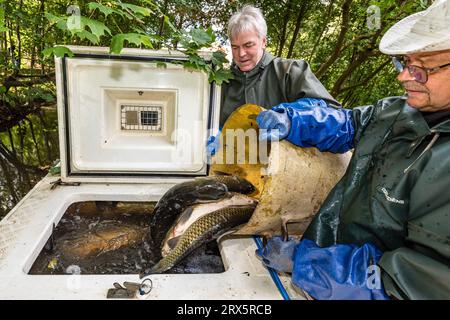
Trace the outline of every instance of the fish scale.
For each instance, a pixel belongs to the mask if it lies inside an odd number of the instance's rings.
[[[161,244],[167,232],[181,212],[189,206],[198,203],[214,201],[224,197],[229,192],[236,192],[248,194],[255,190],[251,183],[242,178],[235,176],[219,175],[215,176],[196,178],[195,180],[181,183],[176,185],[168,190],[158,202],[154,209],[150,222],[153,245],[156,249],[161,249]]]
[[[255,206],[247,206],[243,207],[232,207],[222,208],[200,218],[189,227],[182,236],[177,245],[170,253],[151,268],[149,274],[160,273],[168,270],[175,266],[179,261],[201,245],[218,237],[231,229],[248,221],[253,213]]]

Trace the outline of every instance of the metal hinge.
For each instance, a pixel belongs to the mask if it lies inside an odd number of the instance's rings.
[[[57,180],[49,183],[52,185],[51,190],[55,189],[58,186],[78,186],[82,183],[78,182],[64,182],[60,179]]]

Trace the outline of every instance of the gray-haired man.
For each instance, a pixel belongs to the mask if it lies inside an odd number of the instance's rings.
[[[267,29],[265,20],[260,10],[251,6],[245,6],[230,18],[228,25],[228,36],[231,43],[233,60],[232,67],[234,78],[229,83],[222,86],[222,99],[220,123],[221,127],[225,121],[234,110],[243,104],[250,103],[269,108],[284,102],[291,102],[304,97],[323,99],[329,105],[340,106],[333,98],[310,70],[308,63],[302,60],[295,60],[276,58],[265,50]]]
[[[293,104],[260,113],[257,119],[259,127],[270,130],[282,124],[291,129],[282,137],[302,147],[314,146],[323,151],[342,152],[354,148],[353,156],[345,175],[330,193],[298,245],[282,242],[276,238],[269,241],[269,246],[260,253],[266,263],[280,270],[287,270],[278,262],[286,260],[276,254],[280,247],[296,247],[289,254],[293,260],[293,283],[318,299],[382,299],[388,296],[400,299],[450,299],[450,0],[437,0],[426,10],[412,15],[400,21],[385,34],[380,44],[380,51],[393,56],[395,67],[399,72],[398,79],[406,90],[407,96],[385,98],[372,105],[353,109],[309,108]]]

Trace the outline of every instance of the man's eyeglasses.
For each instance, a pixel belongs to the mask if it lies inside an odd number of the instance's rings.
[[[410,75],[410,76],[414,78],[414,80],[420,83],[424,84],[426,83],[428,79],[428,75],[437,71],[442,68],[444,68],[450,66],[450,63],[439,66],[432,68],[426,68],[418,66],[412,65],[408,65],[406,66],[402,58],[402,57],[393,56],[392,59],[395,69],[400,73],[406,68],[407,68]]]

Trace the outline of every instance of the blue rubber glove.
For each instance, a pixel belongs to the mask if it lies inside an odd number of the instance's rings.
[[[257,116],[256,120],[260,129],[259,134],[259,139],[262,140],[270,140],[270,141],[283,139],[287,137],[289,133],[291,126],[291,121],[288,116],[285,110],[273,111],[275,110],[266,110],[268,111],[263,111]]]
[[[280,107],[291,107],[295,108],[310,107],[320,107],[324,108],[328,107],[325,101],[321,99],[313,98],[301,98],[296,101],[291,103],[282,103],[278,105],[271,108],[272,109],[276,109]]]
[[[292,143],[301,147],[315,147],[322,151],[327,151],[337,153],[342,153],[346,152],[354,147],[354,136],[353,115],[352,110],[346,109],[335,109],[327,106],[325,101],[319,99],[304,98],[292,103],[284,103],[272,108],[272,110],[286,113],[291,121],[291,129],[286,139]]]
[[[262,261],[265,266],[272,268],[280,272],[292,272],[293,264],[293,260],[295,247],[299,244],[300,241],[296,239],[290,237],[287,241],[283,241],[282,237],[277,236],[269,239],[265,247],[256,250],[256,254]]]
[[[378,248],[371,244],[367,243],[360,247],[350,244],[340,244],[323,248],[318,247],[314,242],[304,238],[296,248],[294,255],[294,266],[292,274],[292,280],[294,285],[303,289],[315,299],[335,299],[342,300],[346,299],[363,300],[385,300],[389,298],[384,291],[381,281],[381,272],[379,268],[376,264],[383,254]]]
[[[206,151],[208,156],[210,157],[215,155],[215,154],[219,149],[221,145],[220,143],[221,131],[220,129],[217,135],[208,137],[206,145]]]

